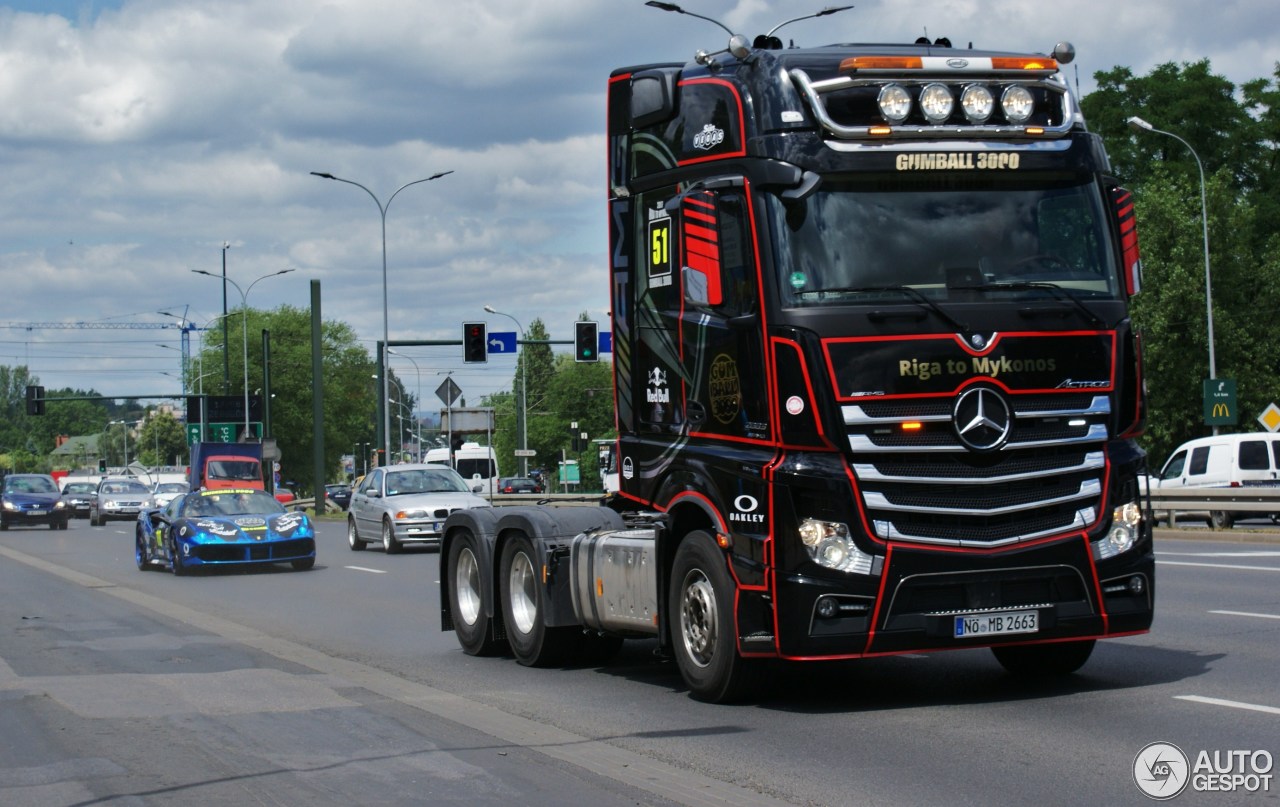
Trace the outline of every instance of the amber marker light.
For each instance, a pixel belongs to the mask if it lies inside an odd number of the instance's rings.
[[[1058,64],[1056,59],[1040,57],[993,57],[991,61],[993,69],[1006,70],[1058,70]]]
[[[901,427],[904,432],[916,432],[922,430],[923,424],[918,421],[908,421],[901,424]]]
[[[840,71],[850,71],[874,69],[920,69],[924,66],[920,57],[878,56],[857,56],[843,60],[838,67]]]
[[[882,136],[886,136],[892,134],[892,128],[885,126],[873,126],[868,129],[868,133],[871,135]]]

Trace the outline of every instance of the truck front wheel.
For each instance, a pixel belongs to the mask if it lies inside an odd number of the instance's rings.
[[[503,547],[500,566],[501,598],[509,644],[518,662],[525,666],[552,666],[563,662],[576,646],[582,629],[575,627],[549,627],[545,625],[544,616],[547,607],[536,554],[531,541],[523,535],[517,535],[508,540]]]
[[[475,537],[467,531],[457,535],[450,544],[446,562],[446,577],[449,587],[450,608],[453,625],[461,647],[468,655],[479,656],[492,655],[498,650],[500,643],[492,638],[491,620],[484,612],[484,575],[478,557]]]
[[[742,658],[737,652],[734,634],[733,589],[724,554],[706,531],[696,531],[689,534],[678,548],[673,564],[668,612],[675,658],[683,678],[697,699],[718,703],[734,701],[751,695],[758,684],[760,670],[758,662]]]
[[[1049,677],[1065,675],[1075,672],[1087,662],[1095,646],[1095,639],[1034,645],[994,646],[990,648],[999,663],[1009,672],[1015,675],[1031,677]]]

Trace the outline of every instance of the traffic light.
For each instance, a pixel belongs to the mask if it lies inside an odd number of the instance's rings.
[[[487,361],[487,324],[482,322],[464,322],[463,331],[464,363],[483,363]]]
[[[104,474],[107,472],[107,462],[105,458],[99,458],[98,463],[98,469],[99,473]]]
[[[45,388],[42,386],[28,385],[26,388],[26,414],[36,416],[45,414]]]
[[[575,326],[575,362],[595,362],[598,358],[598,323],[589,321],[576,321]]]

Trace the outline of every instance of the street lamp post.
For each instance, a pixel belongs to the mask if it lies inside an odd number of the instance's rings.
[[[247,301],[248,294],[257,283],[268,278],[296,271],[291,268],[267,274],[256,279],[245,289],[229,278],[222,278],[228,283],[235,287],[242,297],[243,343],[243,363],[244,367],[243,380],[244,404],[244,429],[241,439],[246,441],[251,433],[250,423],[247,337],[247,318],[248,314]],[[193,273],[201,274],[217,278],[217,276],[204,270],[192,269]]]
[[[416,362],[412,357],[389,348],[386,349],[388,353],[407,359],[412,363],[415,369],[415,374],[417,378],[417,391],[415,402],[420,412],[422,407],[421,386],[421,375],[420,370]],[[411,411],[411,418],[416,424],[417,454],[417,460],[421,463],[423,454],[422,447],[421,424],[420,418],[412,417]]]
[[[450,170],[406,183],[395,190],[384,205],[370,189],[360,183],[325,172],[310,172],[312,175],[356,186],[363,190],[373,199],[379,210],[381,219],[382,268],[383,314],[383,350],[381,371],[382,379],[382,401],[386,402],[390,398],[389,375],[387,368],[386,349],[390,347],[389,336],[389,312],[386,237],[386,215],[390,204],[399,192],[410,186],[431,181],[454,172]],[[383,409],[383,429],[386,455],[389,459],[391,446],[390,431],[390,411],[384,402]]]
[[[128,435],[129,421],[123,420],[118,421],[111,421],[109,425],[120,425],[123,427],[124,445],[124,461],[123,465],[127,469],[129,464],[128,459]]]
[[[226,254],[231,245],[225,240],[222,246],[222,317],[224,372],[223,395],[229,391],[229,341],[227,320],[228,310],[227,284]]]
[[[1201,190],[1203,240],[1208,344],[1209,380],[1216,379],[1215,346],[1213,320],[1209,244],[1207,221],[1207,198],[1206,183],[1203,165],[1195,149],[1183,138],[1171,132],[1156,129],[1152,124],[1136,116],[1127,119],[1128,126],[1137,131],[1147,131],[1166,135],[1177,140],[1187,147],[1194,157],[1199,171]],[[1217,433],[1216,426],[1213,433]]]
[[[529,358],[527,354],[528,341],[526,333],[521,323],[512,315],[495,310],[491,305],[485,305],[484,310],[489,313],[504,316],[512,320],[516,325],[521,336],[521,341],[524,345],[519,358],[521,366],[521,384],[518,431],[521,451],[521,477],[528,477],[528,457],[524,455],[527,450],[527,366]]]

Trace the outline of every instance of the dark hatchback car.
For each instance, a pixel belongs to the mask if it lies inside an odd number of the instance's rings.
[[[48,525],[50,529],[67,529],[69,516],[56,481],[51,476],[44,474],[8,474],[3,481],[0,511],[0,530],[6,530],[13,526]]]
[[[344,511],[348,510],[350,505],[352,490],[350,485],[342,484],[329,484],[325,486],[327,498],[332,501]]]
[[[69,517],[88,518],[91,501],[97,490],[97,484],[93,482],[71,482],[64,485],[62,492],[62,499],[68,512]]]
[[[532,478],[516,477],[500,478],[497,490],[499,493],[508,494],[535,494],[543,492],[541,488]]]

